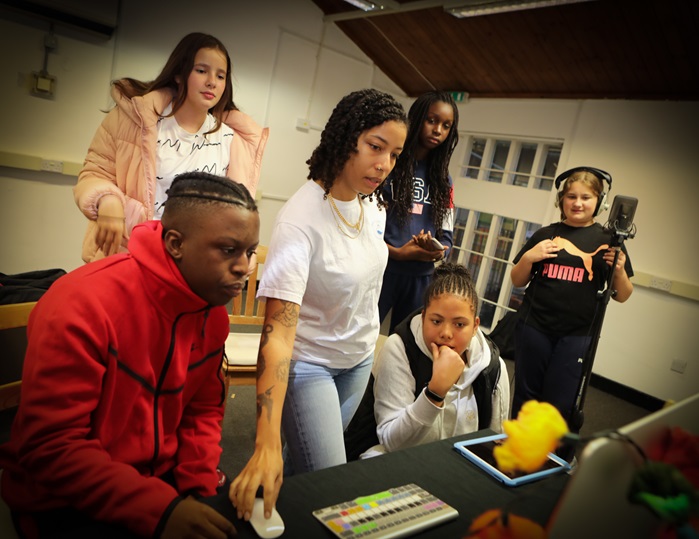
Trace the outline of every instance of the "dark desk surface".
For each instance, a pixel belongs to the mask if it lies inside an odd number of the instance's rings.
[[[429,529],[419,534],[419,538],[460,539],[464,537],[472,520],[488,509],[501,508],[507,503],[511,513],[526,517],[545,525],[569,477],[563,474],[517,487],[506,487],[453,450],[453,442],[486,434],[481,432],[423,445],[373,458],[318,471],[285,478],[277,504],[277,509],[285,523],[286,532],[281,537],[331,539],[336,537],[311,514],[313,510],[378,492],[408,483],[415,483],[455,508],[460,513],[458,519]],[[257,538],[249,523],[237,522],[239,538]]]

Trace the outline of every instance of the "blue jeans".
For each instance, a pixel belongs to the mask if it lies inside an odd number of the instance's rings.
[[[355,367],[348,369],[335,369],[302,361],[291,361],[288,387],[284,404],[282,419],[282,428],[286,443],[285,452],[285,475],[289,475],[321,469],[345,463],[346,461],[343,433],[358,407],[368,382],[373,361],[373,351],[370,356]]]

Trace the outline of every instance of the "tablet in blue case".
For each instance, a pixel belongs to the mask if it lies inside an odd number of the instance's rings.
[[[570,470],[570,465],[565,461],[553,453],[548,453],[548,459],[541,470],[529,474],[512,476],[504,473],[498,469],[492,450],[500,443],[507,438],[507,434],[496,434],[454,443],[454,447],[459,453],[498,480],[508,486],[516,486],[538,480],[555,474],[564,473]]]

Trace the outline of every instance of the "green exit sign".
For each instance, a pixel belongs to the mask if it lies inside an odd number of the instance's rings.
[[[451,95],[455,102],[460,103],[458,102],[462,102],[467,99],[468,99],[468,94],[469,93],[461,91],[463,92],[451,92]]]

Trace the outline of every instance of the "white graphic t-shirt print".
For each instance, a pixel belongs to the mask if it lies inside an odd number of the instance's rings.
[[[199,171],[225,176],[229,167],[231,138],[234,134],[231,128],[224,124],[216,132],[205,135],[215,124],[215,120],[210,113],[197,133],[190,133],[181,128],[173,116],[161,117],[158,123],[157,157],[156,168],[156,190],[154,208],[154,220],[162,217],[163,205],[167,198],[167,192],[175,176],[184,172]],[[169,114],[170,107],[162,114]]]

